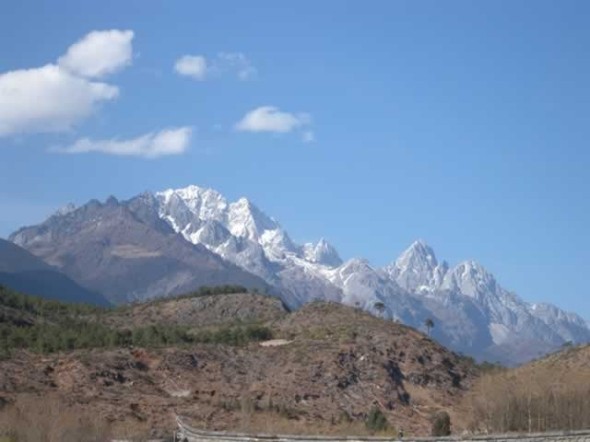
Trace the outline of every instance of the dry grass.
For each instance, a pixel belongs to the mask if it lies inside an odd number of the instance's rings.
[[[287,435],[291,434],[302,435],[351,436],[349,435],[364,436],[376,435],[387,437],[397,435],[397,431],[392,424],[388,430],[382,432],[376,433],[369,431],[361,421],[351,421],[341,416],[334,416],[330,421],[316,421],[310,422],[304,417],[289,417],[283,414],[269,411],[257,411],[255,412],[241,412],[235,424],[231,429],[232,432],[255,434],[262,434]]]
[[[489,374],[479,379],[466,399],[464,406],[468,411],[473,431],[497,432],[538,432],[558,430],[576,430],[590,427],[590,345],[568,349],[513,370]]]
[[[3,430],[6,440],[12,441],[71,442],[85,441],[92,442],[101,442],[109,439],[110,433],[109,425],[98,417],[80,407],[71,407],[56,396],[50,395],[39,396],[31,394],[32,395],[21,395],[15,403],[4,408],[0,414],[0,426]]]

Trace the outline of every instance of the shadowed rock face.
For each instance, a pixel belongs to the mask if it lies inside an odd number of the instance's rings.
[[[0,284],[18,291],[46,298],[68,302],[93,304],[105,306],[109,304],[106,298],[79,285],[58,270],[22,248],[8,241],[0,239]]]
[[[113,304],[181,293],[206,285],[238,284],[267,291],[268,285],[259,278],[225,261],[201,246],[190,244],[159,219],[150,205],[150,195],[142,195],[126,203],[121,203],[112,197],[104,203],[92,201],[80,208],[63,215],[54,216],[38,226],[24,228],[11,235],[10,239],[80,283],[104,294]]]

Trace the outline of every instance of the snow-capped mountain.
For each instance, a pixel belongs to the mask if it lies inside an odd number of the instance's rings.
[[[127,208],[134,218],[166,234],[167,230],[175,232],[191,244],[201,247],[249,272],[275,287],[289,307],[294,308],[316,299],[335,301],[362,308],[375,314],[421,328],[428,317],[434,320],[433,336],[450,347],[481,359],[514,363],[530,359],[569,342],[590,342],[590,328],[581,317],[546,304],[529,304],[503,288],[483,266],[473,261],[466,261],[453,266],[437,259],[434,251],[423,241],[416,241],[387,267],[376,268],[364,259],[353,259],[343,262],[335,248],[324,239],[301,245],[295,243],[277,221],[267,215],[246,198],[231,202],[215,190],[190,186],[182,189],[171,189],[152,194],[147,193],[118,204],[121,210]],[[49,253],[60,244],[48,241],[39,246],[39,235],[47,230],[43,225],[39,228],[27,228],[10,237],[31,252]],[[61,220],[71,219],[74,215],[90,229],[94,220],[84,216],[87,211],[70,207],[51,216],[51,225],[62,226]],[[118,229],[119,241],[126,244],[125,231]]]
[[[341,300],[341,291],[327,281],[322,275],[323,267],[331,263],[341,263],[340,259],[334,248],[324,239],[316,244],[296,245],[276,221],[266,215],[248,200],[243,198],[231,203],[216,191],[195,186],[190,186],[184,189],[168,190],[156,193],[155,196],[160,205],[159,214],[162,219],[167,221],[174,230],[182,235],[190,243],[203,245],[211,251],[249,271],[281,289],[285,301],[290,307],[295,308],[312,299]]]
[[[402,253],[398,259],[384,269],[390,278],[397,282],[400,287],[410,291],[423,291],[430,292],[440,285],[444,277],[448,270],[448,264],[444,261],[439,264],[433,251],[423,240],[417,240],[412,246]]]
[[[303,249],[304,258],[310,262],[335,267],[342,264],[342,260],[334,247],[323,238],[321,238],[316,244],[310,243],[304,244]]]
[[[465,261],[451,268],[445,261],[438,261],[433,250],[423,241],[416,241],[391,264],[383,268],[374,268],[366,260],[354,259],[343,263],[335,248],[322,238],[317,244],[296,245],[280,225],[244,197],[232,204],[214,190],[191,186],[184,189],[171,190],[155,193],[160,204],[159,215],[191,243],[201,244],[224,258],[265,279],[285,293],[285,301],[293,308],[315,299],[328,299],[356,306],[421,328],[427,317],[435,319],[434,336],[455,348],[478,357],[511,362],[533,357],[569,341],[578,342],[590,340],[590,331],[583,320],[576,315],[564,312],[553,306],[531,305],[501,287],[493,276],[481,265],[473,261]],[[382,308],[377,312],[375,306],[381,304]]]

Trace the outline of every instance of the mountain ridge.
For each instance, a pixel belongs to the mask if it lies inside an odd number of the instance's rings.
[[[0,239],[0,283],[15,290],[24,292],[49,299],[69,302],[94,304],[104,306],[109,305],[108,301],[100,294],[79,285],[62,273],[26,250],[7,240]]]
[[[103,294],[113,303],[117,303],[148,299],[157,296],[183,293],[205,285],[238,284],[266,291],[269,287],[264,281],[211,253],[203,246],[189,243],[175,233],[154,211],[154,200],[148,195],[142,194],[122,203],[112,196],[104,203],[94,200],[64,215],[56,214],[40,225],[21,229],[10,236],[10,240],[22,246],[48,263],[57,267],[74,280]]]
[[[246,198],[231,202],[216,190],[192,186],[144,194],[121,203],[109,199],[106,204],[128,206],[147,223],[172,232],[192,245],[200,247],[258,277],[281,292],[284,302],[292,309],[314,300],[334,301],[359,307],[389,319],[398,320],[421,329],[427,317],[436,321],[432,334],[444,344],[482,359],[498,360],[507,363],[517,363],[556,349],[565,342],[590,342],[590,331],[586,321],[575,314],[565,312],[554,306],[541,308],[541,304],[529,304],[501,286],[493,275],[480,264],[472,260],[463,261],[451,267],[444,259],[439,262],[433,249],[423,240],[416,241],[388,266],[374,268],[366,260],[355,258],[343,262],[334,247],[323,238],[316,243],[296,244],[279,223]],[[53,215],[62,218],[78,212],[67,211],[65,215]],[[10,237],[19,242],[19,232]]]

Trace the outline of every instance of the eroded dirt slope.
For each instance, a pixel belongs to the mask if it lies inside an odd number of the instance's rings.
[[[445,349],[421,333],[402,325],[378,319],[355,309],[336,304],[314,303],[288,315],[278,305],[268,304],[256,295],[239,295],[241,303],[254,306],[260,301],[264,308],[255,311],[258,319],[266,317],[273,330],[273,337],[283,339],[282,345],[269,346],[253,343],[240,347],[215,344],[197,344],[184,347],[155,349],[125,348],[110,350],[82,350],[45,356],[23,351],[0,363],[0,422],[6,425],[25,419],[34,419],[31,403],[43,400],[60,409],[62,414],[70,412],[92,416],[92,422],[119,437],[143,434],[168,435],[173,428],[175,414],[185,416],[192,425],[199,428],[290,433],[365,433],[364,420],[374,406],[382,410],[392,428],[403,428],[407,434],[426,435],[430,432],[430,418],[433,412],[443,409],[454,415],[454,410],[475,376],[474,368],[468,361]],[[181,300],[153,304],[144,310],[140,307],[129,317],[112,317],[107,321],[136,324],[175,320],[188,325],[220,323],[214,317],[221,315],[224,321],[235,322],[237,318],[231,312],[236,300],[227,295],[214,301],[196,297],[198,308],[188,309],[182,304],[193,300]],[[184,318],[178,315],[181,311],[190,313]]]

